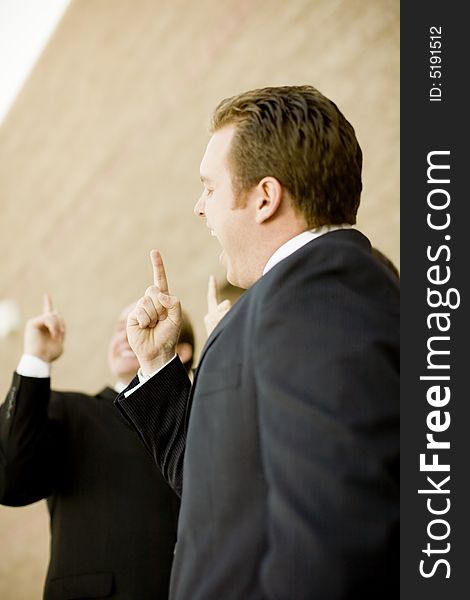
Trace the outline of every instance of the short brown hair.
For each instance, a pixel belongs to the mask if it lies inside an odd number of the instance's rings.
[[[306,86],[269,87],[253,90],[223,100],[216,108],[212,116],[211,131],[214,132],[228,125],[235,125],[236,129],[229,152],[229,163],[232,173],[232,183],[235,195],[239,196],[257,184],[265,176],[275,177],[287,190],[297,211],[304,216],[308,226],[313,228],[326,224],[355,223],[362,187],[361,175],[362,163],[362,153],[353,128],[335,104],[313,87]]]

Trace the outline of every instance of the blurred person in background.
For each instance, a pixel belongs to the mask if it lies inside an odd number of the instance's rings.
[[[0,408],[0,503],[9,506],[23,506],[47,497],[51,532],[50,559],[44,591],[44,600],[95,598],[111,598],[117,600],[165,600],[168,596],[169,579],[176,538],[179,499],[167,484],[135,434],[113,408],[113,400],[135,375],[139,364],[127,341],[126,326],[127,316],[135,304],[128,305],[119,316],[108,349],[108,364],[116,382],[113,387],[104,387],[96,396],[70,391],[50,391],[50,366],[63,353],[65,328],[64,322],[46,295],[42,314],[29,320],[25,326],[24,351],[5,402]],[[191,324],[186,316],[177,349],[188,373],[193,361],[194,337]]]

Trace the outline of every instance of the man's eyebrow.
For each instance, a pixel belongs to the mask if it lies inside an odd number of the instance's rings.
[[[201,174],[200,177],[201,182],[204,183],[212,182],[212,180],[208,177],[204,175]]]

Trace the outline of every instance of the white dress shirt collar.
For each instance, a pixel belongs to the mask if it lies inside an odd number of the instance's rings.
[[[341,224],[339,225],[327,225],[310,230],[305,231],[292,238],[279,247],[269,259],[266,264],[263,271],[263,275],[265,274],[277,264],[289,256],[314,239],[329,232],[341,229],[348,229],[352,227],[350,224]]]
[[[116,382],[114,386],[113,386],[115,391],[119,394],[125,389],[127,388],[128,384],[124,383],[124,382],[119,380],[119,381]]]

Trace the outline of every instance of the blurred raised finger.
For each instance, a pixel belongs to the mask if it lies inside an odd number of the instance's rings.
[[[45,314],[53,311],[53,305],[52,300],[49,294],[45,293],[43,296],[43,313]]]
[[[60,320],[56,315],[49,314],[44,316],[43,320],[43,324],[48,330],[50,334],[53,339],[58,339],[64,334],[63,326]]]
[[[217,308],[218,300],[217,298],[218,294],[216,280],[214,276],[210,275],[208,283],[207,301],[209,313]]]

